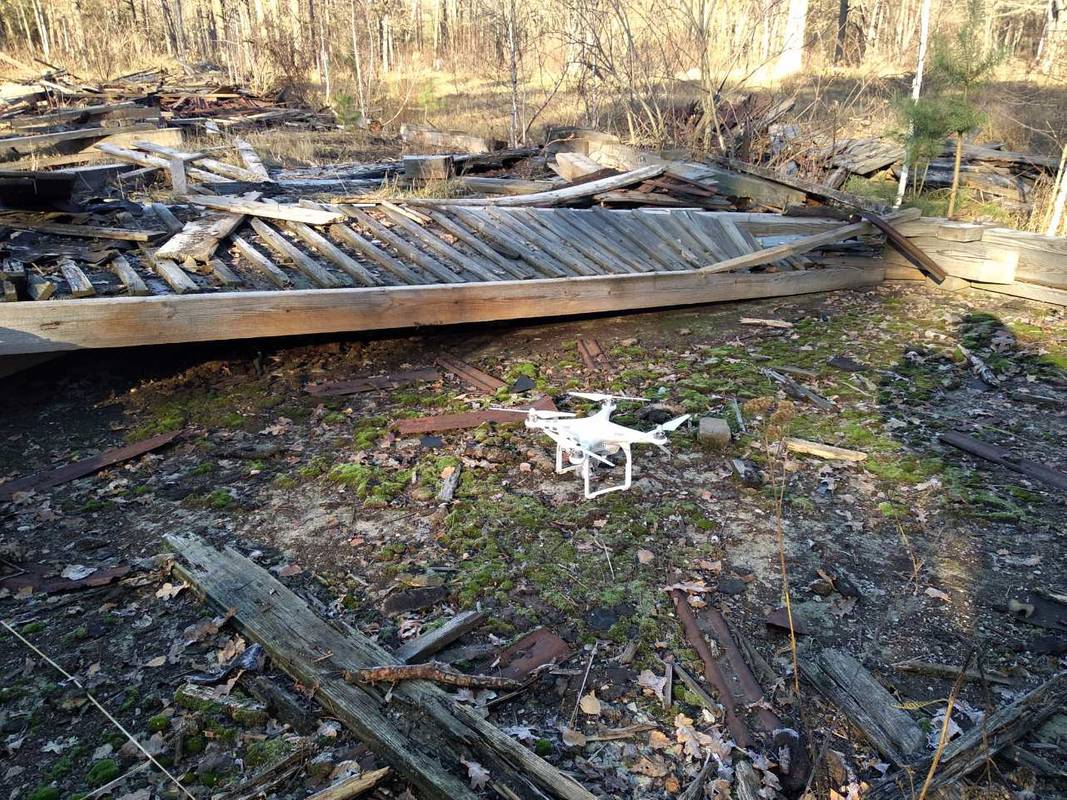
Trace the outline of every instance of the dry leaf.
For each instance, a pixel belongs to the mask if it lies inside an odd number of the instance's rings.
[[[166,582],[156,591],[155,596],[160,599],[169,600],[173,598],[188,587],[183,583],[174,584]]]
[[[639,549],[636,554],[639,564],[646,565],[652,562],[655,556],[652,552],[646,549]]]
[[[579,706],[583,713],[592,716],[598,716],[601,712],[601,703],[595,694],[595,690],[582,697],[579,703]]]
[[[288,577],[297,575],[303,572],[302,567],[296,564],[288,564],[277,570],[277,575],[280,577]]]
[[[484,787],[487,783],[490,777],[490,773],[478,762],[461,759],[461,763],[467,767],[471,788],[476,790]]]
[[[77,564],[72,564],[64,568],[60,575],[63,578],[74,581],[82,580],[96,572],[98,568]]]
[[[655,749],[665,749],[671,746],[671,740],[662,732],[658,730],[652,730],[649,735],[649,745]]]
[[[925,590],[925,594],[930,597],[942,600],[947,602],[951,602],[951,597],[946,593],[933,587],[929,587]]]
[[[654,760],[647,757],[642,757],[631,767],[631,771],[650,777],[657,778],[662,777],[667,774],[668,768],[665,762],[661,759],[657,758]]]
[[[166,662],[166,655],[162,656],[159,656],[152,659],[144,664],[145,667],[154,668],[162,667]]]
[[[587,737],[583,734],[566,726],[560,726],[561,734],[564,744],[571,747],[584,747],[587,743]]]
[[[638,683],[646,692],[646,693],[658,698],[663,696],[667,680],[666,676],[661,677],[657,676],[651,671],[646,669],[641,672],[638,677]]]

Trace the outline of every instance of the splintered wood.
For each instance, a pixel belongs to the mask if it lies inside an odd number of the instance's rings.
[[[300,598],[270,574],[232,549],[217,550],[198,538],[171,536],[166,538],[179,557],[178,573],[219,608],[232,609],[232,621],[251,639],[258,642],[293,679],[314,689],[316,698],[422,795],[429,798],[472,800],[478,796],[469,786],[460,759],[474,759],[490,771],[505,796],[530,797],[548,796],[568,800],[593,800],[592,794],[462,704],[457,704],[436,686],[424,680],[407,680],[393,686],[391,703],[372,685],[347,683],[339,672],[398,665],[398,661],[378,644],[352,629],[343,631],[321,619]]]

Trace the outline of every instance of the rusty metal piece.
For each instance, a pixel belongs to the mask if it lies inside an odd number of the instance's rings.
[[[673,589],[670,593],[678,616],[683,625],[687,639],[704,663],[705,678],[715,687],[725,713],[725,721],[728,729],[736,744],[743,749],[749,747],[752,739],[749,731],[743,720],[738,716],[734,700],[734,696],[724,675],[710,650],[691,608],[688,603],[687,595],[679,589]]]
[[[99,569],[84,578],[75,580],[61,577],[48,577],[47,573],[53,569],[45,565],[28,565],[23,573],[0,579],[0,587],[16,593],[28,586],[35,593],[50,594],[104,586],[122,578],[130,572],[130,566],[124,565]]]
[[[406,371],[402,371],[380,376],[363,376],[341,381],[307,384],[304,389],[306,393],[316,396],[338,396],[372,391],[384,389],[393,389],[413,383],[436,381],[441,377],[439,372],[431,368],[425,368]]]
[[[579,337],[577,341],[577,346],[579,353],[586,368],[591,371],[598,370],[607,365],[607,357],[600,346],[596,339],[591,338]]]
[[[392,425],[393,430],[404,436],[453,430],[475,428],[487,423],[494,423],[500,425],[514,425],[523,423],[526,418],[522,413],[492,409],[483,409],[476,411],[396,420]],[[558,410],[550,397],[543,397],[533,403],[532,408],[543,410]]]
[[[504,382],[458,359],[445,355],[437,357],[437,364],[455,375],[475,388],[490,393],[495,392],[506,385]]]
[[[498,661],[501,667],[499,672],[502,677],[518,680],[524,679],[536,669],[547,664],[561,662],[570,656],[572,651],[569,645],[556,634],[545,628],[538,628],[523,637],[500,653]]]
[[[926,253],[909,239],[897,231],[893,226],[880,216],[866,209],[856,208],[857,214],[880,230],[886,237],[889,244],[936,283],[940,285],[948,276],[944,269]]]

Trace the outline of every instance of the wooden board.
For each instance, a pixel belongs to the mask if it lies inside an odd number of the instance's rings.
[[[265,291],[137,298],[102,298],[33,304],[19,303],[0,304],[0,355],[31,352],[350,331],[392,329],[488,321],[541,318],[782,296],[877,285],[883,281],[883,269],[875,265],[868,269],[838,268],[762,274],[734,273],[711,275],[697,271],[463,284],[322,290]]]
[[[593,795],[477,714],[428,681],[409,680],[388,689],[346,682],[340,671],[399,664],[398,660],[376,642],[353,630],[328,623],[313,612],[303,600],[263,569],[232,549],[216,550],[201,539],[170,536],[166,540],[182,557],[181,574],[220,608],[233,610],[233,622],[250,638],[261,643],[276,665],[301,684],[314,688],[315,698],[418,790],[419,796],[436,800],[472,800],[478,796],[468,785],[464,757],[484,765],[502,796],[540,800],[551,796],[564,800],[595,800]]]
[[[1015,280],[1019,251],[988,243],[985,239],[980,241],[960,242],[946,241],[936,237],[919,236],[908,238],[938,264],[948,275],[966,280],[1008,284]],[[888,247],[884,258],[891,263],[910,263],[901,255]]]
[[[984,231],[982,241],[988,244],[1016,251],[1018,256],[1015,274],[1016,280],[1057,289],[1067,289],[1067,237],[1051,237],[1004,228],[993,228]]]

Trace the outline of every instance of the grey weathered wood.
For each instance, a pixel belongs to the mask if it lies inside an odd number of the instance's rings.
[[[608,235],[616,236],[620,246],[630,248],[641,267],[640,272],[665,271],[674,271],[682,266],[659,239],[649,237],[644,229],[638,227],[631,220],[629,212],[618,212],[605,209],[593,209],[572,212],[581,215],[589,215],[597,225],[606,228]]]
[[[532,243],[555,264],[555,274],[589,276],[599,273],[584,257],[578,257],[564,241],[554,234],[519,217],[506,210],[487,208],[484,211],[489,220],[507,231],[519,241]]]
[[[162,231],[150,230],[146,231],[99,226],[65,223],[24,221],[16,219],[5,219],[4,224],[12,228],[37,231],[56,235],[89,238],[104,238],[125,241],[133,241],[144,242],[162,234]]]
[[[315,285],[321,288],[335,288],[343,285],[339,279],[327,271],[322,265],[299,249],[285,238],[281,233],[262,220],[254,218],[250,221],[253,228],[262,241],[283,258],[287,259]]]
[[[822,246],[839,242],[874,230],[870,222],[858,222],[837,227],[828,231],[799,238],[793,242],[762,249],[755,252],[702,267],[703,271],[709,273],[722,272],[766,264],[785,258],[802,254]],[[918,218],[921,212],[917,209],[905,209],[885,218],[888,223]]]
[[[393,248],[405,258],[446,283],[461,283],[465,280],[453,271],[417,248],[392,231],[361,208],[349,205],[341,205],[342,210],[362,228],[372,234],[380,241]]]
[[[620,246],[608,228],[596,225],[593,217],[572,209],[531,209],[528,213],[541,220],[551,219],[551,225],[563,235],[568,235],[583,245],[583,252],[603,266],[605,273],[610,274],[647,272],[647,268],[632,252]]]
[[[636,272],[625,263],[613,257],[599,244],[589,239],[585,231],[556,219],[557,208],[531,209],[516,209],[510,212],[515,219],[519,219],[528,226],[540,231],[561,244],[568,244],[584,259],[594,275],[613,275],[626,272]]]
[[[424,125],[412,123],[403,123],[401,127],[401,137],[404,142],[421,148],[438,148],[475,154],[486,153],[496,149],[495,143],[487,139],[459,131],[440,130]]]
[[[203,153],[183,151],[169,146],[147,141],[137,141],[133,144],[140,149],[166,157],[173,164],[176,160],[182,164],[196,162],[200,168],[226,179],[254,183],[260,180],[259,175],[249,170],[208,157]]]
[[[978,723],[975,727],[948,743],[940,757],[936,771],[929,785],[930,789],[936,789],[952,784],[985,765],[1001,750],[1040,727],[1042,722],[1062,710],[1067,702],[1067,672],[1061,671],[1045,683],[1029,692],[1014,702],[999,709]],[[893,800],[913,797],[926,778],[932,760],[929,756],[911,763],[906,767],[875,782],[864,796],[865,800]]]
[[[1015,275],[1016,280],[1062,290],[1067,289],[1067,237],[1049,237],[1038,234],[1001,228],[993,228],[983,232],[982,242],[1018,253]]]
[[[285,227],[312,249],[362,284],[368,286],[376,286],[381,285],[381,281],[370,272],[361,264],[308,225],[294,222],[287,223]]]
[[[665,167],[656,165],[644,167],[601,179],[553,190],[522,195],[481,198],[441,199],[413,198],[408,201],[413,204],[465,206],[489,206],[506,207],[559,205],[638,183],[661,174],[665,171]]]
[[[246,168],[250,172],[257,178],[262,181],[267,182],[272,181],[269,173],[259,155],[251,144],[245,140],[241,139],[234,139],[234,145]]]
[[[128,294],[132,296],[146,296],[152,294],[147,286],[125,257],[119,254],[111,261],[110,265],[112,270],[126,289]]]
[[[242,281],[226,264],[219,259],[212,259],[209,264],[213,274],[224,287],[233,287],[241,285]]]
[[[450,209],[450,213],[455,214],[462,223],[479,232],[482,236],[508,251],[515,253],[535,270],[538,275],[544,277],[561,277],[572,274],[558,265],[552,258],[533,248],[523,240],[517,238],[510,228],[506,229],[489,218],[485,209],[465,208]]]
[[[826,649],[814,656],[803,657],[798,661],[802,676],[819,690],[826,699],[841,710],[858,730],[864,734],[884,757],[897,764],[907,763],[925,743],[925,735],[908,713],[898,707],[898,703],[861,663],[844,652]]]
[[[156,253],[158,257],[171,259],[181,263],[192,261],[206,264],[214,255],[220,242],[239,228],[246,218],[241,213],[211,213],[185,223],[181,230],[160,246]],[[244,199],[250,200],[259,197],[258,192],[245,194]]]
[[[157,217],[171,235],[183,230],[183,225],[174,215],[167,206],[162,203],[157,202],[147,203],[147,207]]]
[[[485,281],[492,281],[500,278],[492,272],[490,263],[482,261],[479,255],[468,255],[459,251],[395,209],[388,207],[383,207],[383,211],[397,226],[401,228],[410,236],[453,264],[459,269],[469,272],[477,279]]]
[[[583,153],[565,152],[558,152],[555,156],[555,163],[550,165],[556,173],[568,181],[572,181],[578,178],[600,171],[603,167]]]
[[[157,258],[153,255],[148,255],[150,262],[154,270],[175,293],[180,295],[189,292],[198,292],[199,288],[178,264],[168,259]]]
[[[401,663],[416,663],[439,651],[465,634],[481,625],[486,618],[486,613],[475,611],[465,611],[453,617],[441,626],[427,633],[410,640],[397,650],[395,656]]]
[[[535,799],[552,796],[566,800],[593,800],[593,795],[473,712],[456,703],[438,687],[425,681],[406,681],[392,688],[388,703],[382,689],[345,682],[339,671],[397,664],[397,660],[375,642],[354,630],[342,631],[319,618],[306,603],[266,571],[231,549],[217,551],[200,539],[171,536],[166,539],[183,560],[182,575],[221,609],[234,609],[233,621],[251,638],[261,643],[278,666],[303,685],[315,687],[316,698],[426,797],[473,799],[461,757],[482,763],[503,795]]]
[[[404,177],[410,180],[446,180],[452,177],[454,160],[451,155],[421,155],[417,156],[403,156],[402,161],[402,166]]]
[[[342,214],[329,210],[308,208],[297,205],[287,205],[254,201],[231,197],[212,197],[201,195],[192,195],[187,199],[194,204],[226,212],[278,220],[302,222],[312,225],[326,225],[342,220]]]
[[[49,300],[55,293],[56,287],[55,283],[40,275],[31,272],[27,274],[27,288],[30,298],[34,300]]]
[[[525,269],[517,262],[500,253],[484,242],[458,222],[439,211],[429,210],[429,217],[439,226],[472,249],[479,253],[504,273],[519,279],[532,276],[532,272]]]
[[[95,127],[84,127],[74,130],[36,134],[18,137],[11,137],[0,140],[0,161],[11,161],[21,157],[54,149],[58,146],[70,142],[107,138],[116,132],[113,128]],[[132,126],[134,130],[148,131],[154,127],[149,125]]]
[[[1020,254],[1017,249],[998,245],[984,240],[965,242],[946,241],[936,237],[921,236],[908,238],[936,262],[950,276],[972,281],[1009,284],[1015,281]],[[894,249],[888,247],[884,256],[889,263],[912,263]]]
[[[172,188],[175,194],[182,195],[188,193],[189,185],[186,170],[186,163],[183,159],[176,157],[170,157],[168,160],[168,167],[167,171],[171,181]]]
[[[674,269],[688,269],[699,263],[699,257],[690,247],[684,239],[678,235],[677,231],[669,229],[667,225],[667,214],[653,214],[641,211],[636,211],[629,214],[628,221],[637,228],[644,230],[644,235],[662,242],[673,252],[678,261]]]
[[[230,239],[237,248],[240,255],[252,265],[264,274],[266,278],[281,289],[291,284],[291,278],[265,255],[249,242],[240,236],[234,235]]]
[[[96,149],[118,160],[139,165],[147,169],[163,169],[169,173],[171,168],[170,160],[160,156],[128,149],[117,144],[104,142],[94,145]],[[197,168],[187,167],[185,171],[187,176],[201,182],[211,182],[220,180],[219,176],[213,174]]]
[[[76,298],[89,297],[95,295],[95,289],[85,273],[70,258],[63,258],[58,264],[60,270],[70,289],[71,296]]]
[[[0,302],[16,302],[18,298],[17,288],[11,280],[4,278],[0,280],[0,289],[3,289],[0,293]]]
[[[382,268],[406,284],[417,285],[427,283],[426,279],[414,272],[404,264],[362,236],[350,227],[343,224],[334,224],[328,230],[332,236],[376,263]]]

